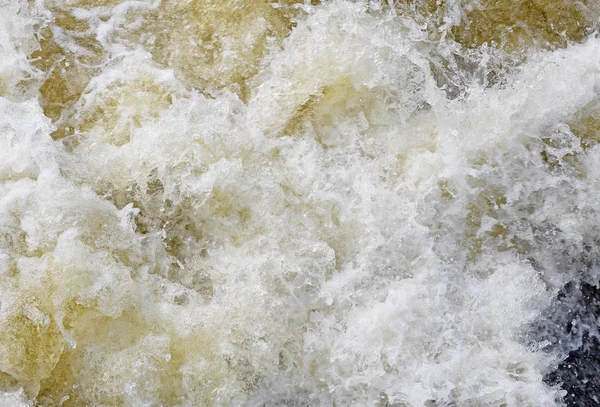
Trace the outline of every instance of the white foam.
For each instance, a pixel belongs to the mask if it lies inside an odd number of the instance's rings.
[[[152,59],[151,53],[120,44],[108,33],[134,4],[77,12],[81,19],[116,12],[95,27],[110,56],[73,107],[76,132],[67,142],[49,137],[54,128],[31,92],[0,99],[0,328],[0,367],[24,392],[0,396],[23,405],[37,397],[69,397],[79,403],[140,405],[402,405],[559,405],[563,392],[542,382],[559,357],[528,345],[527,332],[566,281],[597,278],[597,270],[582,271],[568,261],[596,234],[598,192],[597,147],[584,151],[563,123],[598,96],[600,42],[597,38],[558,51],[533,54],[499,86],[473,85],[452,101],[439,89],[429,66],[430,51],[422,35],[393,14],[378,14],[361,2],[335,1],[307,9],[281,48],[273,47],[252,80],[247,104],[226,89],[207,96]],[[35,49],[30,20],[18,22],[24,39],[6,34],[20,32],[3,19],[4,48],[18,64],[7,76],[14,85],[34,72],[16,43]],[[561,168],[551,171],[540,153],[556,156]],[[68,386],[63,389],[51,384],[54,377],[64,378]],[[457,5],[450,26],[462,19]],[[579,155],[576,169],[565,156]]]

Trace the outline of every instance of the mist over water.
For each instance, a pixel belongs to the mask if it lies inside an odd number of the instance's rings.
[[[593,294],[600,277],[600,39],[595,35],[600,9],[596,1],[547,0],[281,1],[253,0],[128,1],[114,0],[0,0],[0,406],[536,406],[589,405],[568,393],[575,385],[561,367],[598,334]]]

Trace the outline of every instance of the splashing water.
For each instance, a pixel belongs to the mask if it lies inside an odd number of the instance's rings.
[[[600,277],[600,166],[600,39],[594,35],[600,12],[597,2],[452,0],[342,1],[192,0],[188,1],[54,0],[0,0],[0,301],[0,404],[9,406],[473,406],[554,406],[566,403],[562,381],[544,380],[582,341],[581,335],[561,335],[550,322],[564,321],[569,301],[560,300],[566,287],[596,285]],[[588,320],[587,335],[599,335]]]

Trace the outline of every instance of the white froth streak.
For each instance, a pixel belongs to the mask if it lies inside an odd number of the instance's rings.
[[[383,381],[379,390],[388,393],[395,383],[400,388],[398,394],[411,394],[409,405],[420,405],[429,399],[445,399],[444,391],[455,392],[454,399],[464,401],[476,399],[483,405],[493,405],[509,393],[508,403],[512,405],[527,403],[542,405],[552,404],[553,398],[541,382],[540,371],[544,370],[543,356],[533,354],[510,338],[537,316],[537,312],[547,306],[549,299],[534,270],[514,259],[510,259],[508,268],[492,266],[495,271],[488,290],[473,282],[459,286],[478,299],[511,298],[505,303],[492,302],[493,306],[469,303],[465,309],[455,309],[450,314],[473,323],[470,327],[462,326],[456,330],[467,337],[470,330],[475,337],[489,329],[477,324],[479,313],[496,322],[486,344],[493,349],[496,338],[506,346],[489,360],[489,348],[473,358],[479,361],[472,364],[459,356],[451,369],[439,362],[425,363],[419,357],[436,353],[401,339],[394,343],[395,349],[416,350],[417,365],[398,375],[386,375],[382,366],[378,376],[368,369],[381,366],[380,349],[375,346],[370,367],[365,369],[370,373],[362,382],[374,391],[373,377],[390,377],[391,382]],[[499,91],[487,90],[460,105],[441,106],[437,153],[425,162],[423,154],[412,156],[402,178],[409,183],[400,190],[413,194],[427,188],[427,182],[437,182],[440,173],[460,181],[470,170],[465,161],[469,152],[509,147],[513,143],[537,136],[544,125],[567,118],[597,95],[599,43],[593,40],[582,46],[536,58],[525,66],[511,87]],[[448,332],[446,313],[437,322],[433,316],[453,306],[435,303],[439,291],[431,292],[432,282],[422,282],[415,287],[426,289],[422,296],[407,302],[407,311],[396,320],[384,313],[383,321],[377,318],[375,309],[366,306],[354,329],[344,328],[349,334],[341,336],[334,331],[317,331],[314,341],[327,337],[342,354],[349,353],[349,368],[355,369],[359,358],[364,358],[374,343],[381,343],[382,328],[388,324],[402,332],[416,332],[415,341],[421,344],[425,337],[435,338],[438,332]],[[338,275],[324,286],[322,293],[325,298],[337,297],[342,301],[357,292],[357,281],[370,273],[359,268]],[[502,369],[482,372],[480,362],[489,367],[508,356],[521,364],[535,368],[516,381],[499,375],[511,371],[505,363]],[[443,265],[433,264],[421,272],[446,288]],[[413,279],[391,287],[392,292],[403,297],[415,289]],[[454,345],[449,348],[472,357],[471,338],[461,344],[459,338],[453,338]],[[419,381],[431,386],[414,391],[416,372],[423,371],[427,378]],[[336,374],[326,369],[322,376],[339,395],[339,382],[327,380]],[[481,385],[475,385],[473,395],[466,391],[472,383],[483,379],[490,394],[481,393]],[[395,310],[399,305],[389,293],[385,303]],[[520,303],[519,299],[531,302],[531,292],[537,292],[540,299],[528,304]],[[422,310],[420,303],[433,302],[439,307]],[[355,382],[361,375],[356,370],[346,376]],[[529,275],[532,280],[519,281],[516,276]],[[406,377],[406,385],[397,382],[397,377]],[[339,357],[332,357],[330,366],[335,366]],[[356,391],[356,384],[348,383],[347,388]],[[441,389],[435,385],[437,379],[444,384]],[[409,315],[419,315],[412,324]],[[360,338],[369,331],[375,336]],[[565,275],[556,278],[564,284]],[[347,328],[350,317],[341,325]],[[329,325],[320,319],[321,328]],[[501,276],[507,281],[493,281]],[[472,373],[474,377],[465,377],[466,372]],[[373,326],[372,330],[365,330],[366,326]],[[509,311],[506,305],[515,305]],[[395,401],[408,401],[402,397]],[[492,390],[495,382],[498,390]]]
[[[184,89],[171,73],[154,66],[142,53],[133,53],[104,71],[90,83],[77,109],[86,110],[113,85],[148,77],[176,96],[173,104],[132,131],[131,141],[119,147],[104,140],[100,129],[83,136],[81,145],[69,153],[48,136],[52,128],[35,99],[19,103],[0,100],[0,232],[7,236],[25,233],[24,247],[16,243],[0,247],[0,273],[17,263],[19,283],[2,285],[2,323],[24,311],[32,318],[42,321],[48,316],[28,302],[32,296],[47,295],[52,318],[72,347],[78,345],[62,323],[62,305],[74,299],[114,319],[130,308],[139,308],[143,324],[135,346],[109,355],[100,344],[90,343],[86,368],[80,372],[83,386],[94,365],[106,370],[131,405],[159,402],[151,388],[162,385],[153,373],[173,342],[196,335],[210,338],[211,346],[233,366],[225,373],[217,372],[218,359],[190,351],[180,370],[187,393],[184,405],[243,403],[258,405],[277,400],[319,405],[373,405],[382,401],[419,406],[434,400],[462,405],[556,405],[560,392],[541,381],[555,358],[523,344],[522,334],[549,304],[557,287],[573,276],[548,267],[545,282],[529,264],[510,252],[486,251],[474,265],[460,258],[461,247],[444,248],[463,239],[465,211],[476,192],[468,176],[487,176],[472,165],[477,156],[504,157],[505,192],[519,196],[511,184],[515,180],[529,188],[548,183],[543,169],[527,169],[528,160],[520,146],[538,138],[547,125],[566,120],[597,96],[600,71],[600,43],[596,38],[564,50],[532,56],[503,89],[472,89],[465,100],[447,101],[435,86],[425,59],[392,22],[368,15],[360,3],[334,2],[316,9],[266,61],[248,106],[226,92],[212,100]],[[130,218],[139,210],[128,204],[121,210],[94,192],[102,181],[111,181],[116,190],[144,184],[153,175],[162,182],[164,197],[176,205],[192,201],[187,218],[205,233],[196,243],[209,245],[209,261],[192,252],[185,260],[185,270],[206,269],[215,287],[211,300],[159,274],[170,262],[154,230],[149,237],[136,234]],[[400,108],[378,113],[382,123],[361,123],[341,114],[334,130],[346,136],[325,149],[309,133],[283,137],[281,131],[310,96],[347,78],[354,88],[394,90]],[[219,218],[207,203],[219,190],[234,210],[249,208],[250,218],[247,225],[231,214]],[[441,209],[436,187],[441,179],[452,181],[456,200]],[[596,149],[584,160],[588,182],[597,182]],[[141,377],[129,377],[119,364],[125,361],[137,362]],[[213,395],[202,395],[200,381],[221,380]],[[31,392],[36,386],[0,360],[0,368],[18,377]],[[154,208],[156,197],[142,197],[142,209]],[[25,399],[20,393],[2,395],[16,405]],[[184,293],[190,297],[187,305],[176,305],[172,299]],[[249,391],[242,380],[256,376],[259,384]],[[593,218],[573,221],[573,235]],[[561,217],[567,210],[561,206],[548,216]],[[281,372],[278,359],[287,359],[288,370]],[[446,235],[439,235],[438,223],[447,223]],[[421,101],[428,102],[430,110],[418,110]],[[415,85],[416,92],[406,92],[405,84]],[[276,147],[280,158],[266,155]],[[53,291],[47,292],[47,280],[54,282]],[[593,188],[580,193],[595,197]],[[444,254],[459,253],[454,261]]]

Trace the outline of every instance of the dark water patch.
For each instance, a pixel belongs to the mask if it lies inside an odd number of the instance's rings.
[[[544,381],[551,385],[558,385],[567,392],[563,400],[567,406],[582,407],[600,405],[600,341],[598,333],[598,319],[600,315],[600,288],[591,284],[583,283],[576,284],[572,282],[566,285],[559,294],[554,305],[547,315],[548,319],[538,326],[540,337],[550,342],[549,348],[566,356],[556,369],[545,376]]]

